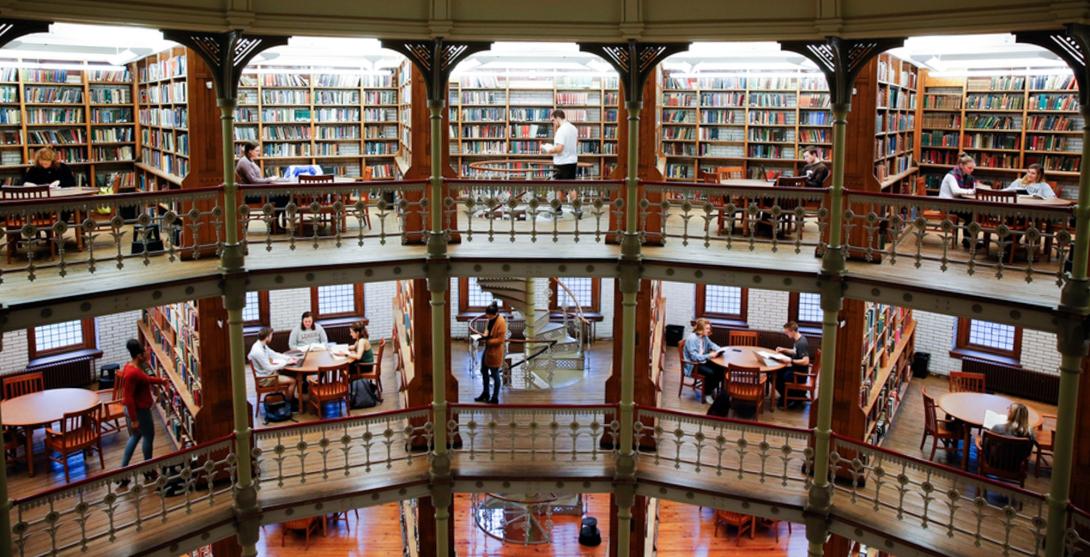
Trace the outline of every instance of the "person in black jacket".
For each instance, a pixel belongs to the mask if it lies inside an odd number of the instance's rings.
[[[805,164],[801,175],[806,178],[806,187],[822,187],[829,174],[828,168],[821,159],[818,149],[812,146],[808,146],[803,149],[803,157]]]
[[[57,159],[56,151],[49,147],[44,147],[35,152],[33,165],[27,169],[23,179],[23,184],[48,185],[55,181],[59,183],[59,187],[72,187],[76,185],[75,178],[69,167]]]

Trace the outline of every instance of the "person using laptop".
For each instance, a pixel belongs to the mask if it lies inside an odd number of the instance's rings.
[[[273,330],[268,327],[264,327],[259,330],[257,339],[252,346],[248,356],[249,362],[253,369],[257,386],[269,388],[270,387],[279,386],[284,394],[289,403],[295,390],[296,382],[294,378],[279,374],[280,370],[297,363],[295,359],[274,350],[269,346],[273,335]]]
[[[783,396],[786,382],[797,372],[805,373],[809,371],[810,362],[808,340],[799,331],[799,324],[794,321],[789,321],[783,327],[784,333],[792,343],[792,347],[777,347],[776,352],[790,357],[789,365],[777,373],[775,384],[777,391]]]
[[[703,376],[704,392],[704,403],[711,404],[714,400],[714,392],[721,387],[727,369],[711,359],[725,350],[710,339],[712,329],[710,321],[701,317],[694,322],[691,334],[685,340],[684,348],[685,376],[691,376],[694,371]]]
[[[1016,191],[1042,199],[1054,199],[1056,195],[1050,184],[1046,181],[1044,168],[1039,164],[1035,163],[1029,165],[1025,175],[1012,181],[1010,185],[1003,190],[1006,191]]]

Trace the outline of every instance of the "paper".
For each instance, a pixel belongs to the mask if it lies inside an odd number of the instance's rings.
[[[983,428],[991,430],[994,426],[1007,423],[1006,416],[986,409],[983,424]]]
[[[551,151],[554,147],[554,145],[550,143],[543,143],[541,147],[543,151]]]
[[[759,351],[758,353],[761,357],[781,362],[789,362],[791,358],[787,355],[765,351]]]
[[[326,345],[323,343],[314,343],[307,346],[306,349],[308,351],[323,351],[327,349]]]

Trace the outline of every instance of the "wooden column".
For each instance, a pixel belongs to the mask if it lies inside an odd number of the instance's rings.
[[[403,165],[402,172],[405,180],[425,180],[431,178],[431,144],[428,99],[428,87],[423,75],[416,65],[410,64],[412,70],[411,129],[411,157],[407,160],[398,159],[398,164]],[[403,225],[405,231],[404,242],[408,244],[424,244],[424,232],[428,225],[426,213],[413,212],[405,215]],[[442,174],[444,178],[455,178],[459,175],[450,165],[449,147],[442,149]],[[442,141],[445,146],[449,146],[450,138],[449,105],[443,112]],[[423,193],[409,193],[404,196],[408,202],[418,202],[422,197]],[[443,196],[448,196],[449,188],[444,185]],[[457,235],[453,233],[451,240],[457,242]],[[447,217],[456,219],[456,212]]]
[[[660,99],[658,93],[658,72],[644,83],[643,92],[643,107],[640,113],[639,142],[638,176],[641,181],[661,181],[664,177],[658,168],[658,159],[657,155],[659,140],[658,112]],[[629,131],[628,114],[623,101],[625,97],[625,86],[622,82],[619,93],[618,120],[618,136],[617,165],[608,178],[614,180],[625,180],[628,160],[627,149],[621,147],[627,144]],[[661,195],[656,194],[647,201],[651,203],[645,221],[647,230],[656,230],[661,227],[661,210],[659,206]],[[610,212],[610,230],[622,230],[625,225],[624,213]],[[647,236],[643,242],[648,245],[662,245],[662,238],[657,234]],[[617,243],[620,239],[615,235],[609,235],[606,242]],[[641,186],[640,199],[644,197]]]
[[[451,403],[458,403],[458,381],[451,371],[450,350],[450,323],[449,318],[445,320],[446,325],[444,338],[436,340],[431,337],[430,323],[431,317],[430,293],[427,288],[427,279],[413,279],[413,314],[410,319],[414,322],[412,344],[414,374],[406,388],[408,407],[427,405],[432,402],[432,343],[438,341],[447,345],[445,369],[449,370],[445,379],[447,400]],[[450,308],[450,296],[448,288],[446,299],[446,307]]]
[[[1075,447],[1072,465],[1070,500],[1073,505],[1085,510],[1090,508],[1090,428],[1082,427],[1075,429]],[[1076,423],[1085,424],[1090,422],[1090,358],[1084,358],[1079,383],[1079,400],[1077,411]]]

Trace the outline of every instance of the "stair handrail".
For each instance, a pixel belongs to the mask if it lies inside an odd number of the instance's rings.
[[[518,366],[526,366],[523,368],[528,370],[529,362],[543,355],[551,355],[551,351],[558,341],[554,339],[509,339],[508,344],[520,344],[524,345],[523,351],[524,355],[528,349],[530,344],[544,344],[545,346],[536,352],[527,356],[515,363],[510,364],[508,369],[511,375]],[[549,382],[551,385],[552,379],[552,372],[550,369],[550,375]]]
[[[589,324],[589,320],[584,316],[582,307],[573,291],[557,277],[551,277],[560,290],[561,288],[567,296],[574,304],[574,313],[571,311],[572,307],[561,305],[558,298],[557,305],[561,314],[565,331],[569,331],[569,317],[575,317],[579,324],[578,330],[576,338],[580,352],[584,351],[584,332]]]

